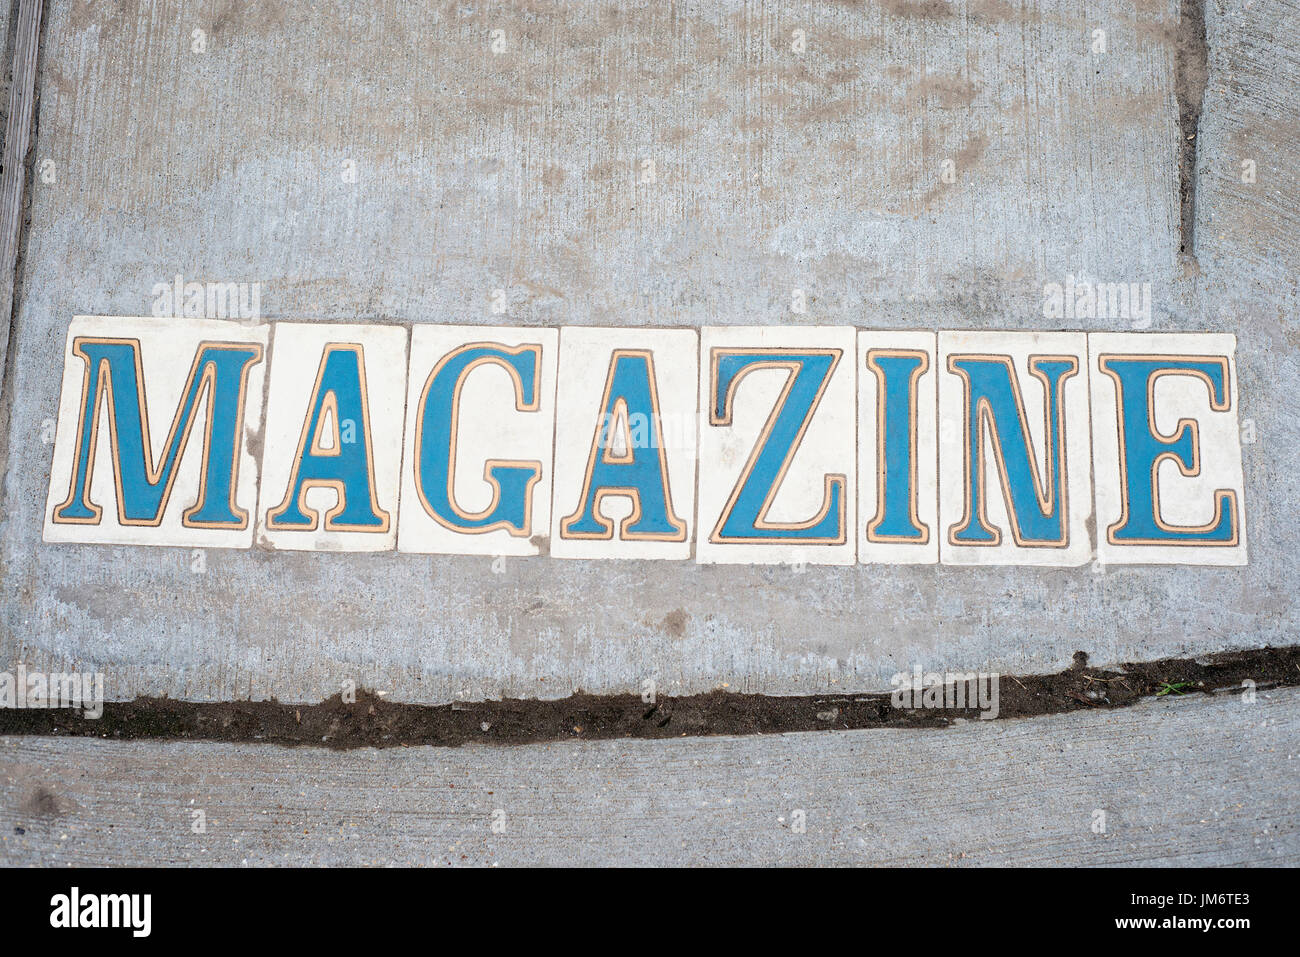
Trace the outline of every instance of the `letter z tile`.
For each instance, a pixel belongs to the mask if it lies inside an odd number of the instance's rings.
[[[784,563],[853,564],[856,559],[856,329],[849,327],[758,328],[710,327],[702,331],[700,386],[702,416],[698,561],[702,563]]]

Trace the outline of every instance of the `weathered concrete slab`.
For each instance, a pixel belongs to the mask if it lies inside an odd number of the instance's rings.
[[[725,2],[694,13],[658,3],[413,8],[404,4],[210,7],[192,2],[110,7],[54,0],[47,11],[35,160],[53,162],[55,181],[36,180],[5,389],[8,440],[0,547],[0,662],[104,670],[110,696],[319,699],[349,679],[412,701],[637,689],[649,677],[668,695],[724,686],[768,693],[879,687],[914,663],[1016,671],[1060,669],[1081,648],[1098,664],[1294,640],[1296,426],[1287,403],[1267,397],[1295,354],[1296,308],[1284,246],[1293,213],[1295,133],[1271,121],[1294,79],[1295,7],[1210,14],[1212,44],[1196,215],[1207,248],[1200,278],[1177,261],[1180,207],[1173,4],[1095,0],[1065,9],[1024,2],[751,7]],[[1125,331],[1132,323],[1043,317],[1043,286],[1072,276],[1152,284],[1152,329],[1237,332],[1243,410],[1261,439],[1244,450],[1251,565],[1238,569],[846,567],[762,568],[510,558],[496,575],[491,557],[234,553],[42,545],[40,538],[64,332],[71,315],[146,313],[177,274],[197,281],[258,282],[265,317],[322,322],[711,325],[762,324]],[[1214,172],[1236,162],[1237,138],[1279,151],[1262,233],[1249,227],[1256,197]]]
[[[1272,354],[1260,349],[1255,375],[1272,375],[1279,364],[1295,360],[1297,342],[1287,320],[1295,318],[1300,290],[1300,203],[1300,172],[1294,160],[1300,150],[1300,131],[1295,105],[1300,94],[1300,5],[1293,0],[1269,4],[1206,4],[1209,73],[1199,131],[1196,187],[1198,283],[1209,310],[1230,318],[1261,341],[1274,343]]]
[[[1235,694],[1152,700],[1129,709],[1006,722],[976,722],[941,731],[871,731],[685,740],[580,742],[516,747],[410,748],[343,753],[274,747],[25,738],[0,738],[0,864],[588,864],[1187,865],[1294,866],[1300,862],[1300,791],[1296,787],[1300,734],[1300,689],[1260,692],[1253,704]]]
[[[31,0],[11,0],[0,13],[0,33],[4,38],[4,70],[0,75],[0,385],[8,359],[8,349],[17,262],[23,234],[22,225],[26,209],[24,190],[28,169],[25,161],[30,147],[35,98],[35,83],[43,3]]]
[[[5,62],[12,61],[13,51],[12,47],[15,38],[10,37],[11,16],[16,3],[0,4],[0,36],[5,37]],[[9,113],[8,107],[12,78],[6,73],[0,80],[0,130],[5,129]],[[0,139],[0,148],[3,148],[3,139]],[[6,135],[0,132],[0,137]]]

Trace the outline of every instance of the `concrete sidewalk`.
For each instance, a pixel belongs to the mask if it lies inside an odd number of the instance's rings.
[[[1081,649],[1098,665],[1292,642],[1296,633],[1298,429],[1286,386],[1297,368],[1297,131],[1279,118],[1296,98],[1300,15],[1292,2],[1206,12],[1210,42],[1194,180],[1195,258],[1180,258],[1179,103],[1201,90],[1177,42],[1177,3],[1090,0],[1081,6],[970,2],[845,6],[711,4],[686,16],[658,3],[498,5],[471,13],[457,5],[237,6],[219,15],[200,3],[170,1],[125,8],[51,0],[45,17],[33,162],[54,172],[34,177],[4,396],[8,442],[0,533],[0,662],[53,672],[76,666],[104,671],[110,698],[323,700],[349,680],[411,702],[638,691],[649,678],[667,695],[727,688],[776,694],[877,690],[914,664],[1018,673],[1059,671]],[[1042,316],[1043,285],[1074,276],[1152,284],[1152,329],[1235,332],[1242,413],[1257,441],[1243,448],[1250,563],[1246,568],[1130,567],[1034,568],[698,566],[688,563],[511,559],[495,571],[490,557],[273,553],[42,544],[63,336],[73,314],[146,314],[177,274],[196,281],[258,282],[267,319],[591,325],[833,324],[904,328],[1048,329],[1062,322]],[[811,297],[806,314],[790,311],[793,288]],[[505,290],[509,313],[492,314],[493,290]],[[1240,182],[1246,157],[1255,160],[1255,182]]]
[[[410,703],[640,691],[647,679],[669,696],[721,688],[770,695],[880,690],[913,666],[1026,674],[1060,671],[1082,650],[1094,666],[1294,643],[1300,628],[1300,422],[1295,414],[1300,345],[1300,1],[1224,5],[1193,0],[966,0],[859,4],[606,2],[224,4],[174,0],[124,5],[48,0],[44,14],[25,204],[9,210],[25,221],[0,398],[0,669],[102,671],[109,699],[322,701],[348,681]],[[892,329],[1056,330],[1042,310],[1044,287],[1072,276],[1152,286],[1151,330],[1236,334],[1250,564],[1244,567],[957,568],[941,566],[764,567],[551,559],[298,553],[44,544],[42,532],[66,328],[74,314],[147,315],[178,274],[188,281],[259,284],[262,316],[279,321],[597,326],[850,325]],[[14,737],[0,740],[0,863],[490,863],[1299,864],[1300,690],[1145,701],[1131,708],[951,728],[340,753],[250,745]],[[1130,322],[1072,321],[1087,332],[1129,331]]]
[[[945,730],[829,732],[679,740],[579,742],[511,747],[407,748],[337,752],[249,745],[0,738],[0,864],[103,864],[728,865],[795,864],[867,865],[1298,865],[1300,857],[1300,688],[1264,692],[1251,704],[1235,693],[1148,701],[1128,709],[1002,722],[973,722]]]

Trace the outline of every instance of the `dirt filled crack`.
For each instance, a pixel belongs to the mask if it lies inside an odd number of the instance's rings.
[[[1179,115],[1180,142],[1179,147],[1179,184],[1181,237],[1180,253],[1195,262],[1196,170],[1199,123],[1204,95],[1208,80],[1208,47],[1203,0],[1181,0],[1175,47],[1175,92]]]
[[[645,701],[638,695],[597,696],[580,693],[558,700],[515,699],[436,706],[390,702],[363,690],[352,703],[335,696],[318,704],[287,704],[276,701],[188,702],[155,697],[105,703],[103,717],[93,721],[71,710],[0,709],[0,735],[25,734],[123,739],[202,740],[306,745],[338,749],[424,745],[453,746],[469,742],[515,744],[574,739],[661,738],[883,728],[940,728],[981,717],[977,708],[894,708],[889,693],[775,696],[718,692]],[[1056,675],[1000,676],[998,720],[1127,706],[1153,696],[1230,693],[1300,684],[1300,645],[1122,665],[1116,671],[1088,667],[1086,653],[1076,653],[1074,666]]]

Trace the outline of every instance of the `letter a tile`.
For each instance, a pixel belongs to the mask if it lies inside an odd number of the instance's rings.
[[[551,555],[564,558],[610,558],[685,559],[690,557],[695,497],[698,337],[694,330],[564,328],[561,332],[556,432],[555,475],[550,541]]]
[[[406,382],[407,330],[399,326],[275,323],[259,507],[258,542],[277,549],[349,551],[379,551],[395,548]]]

